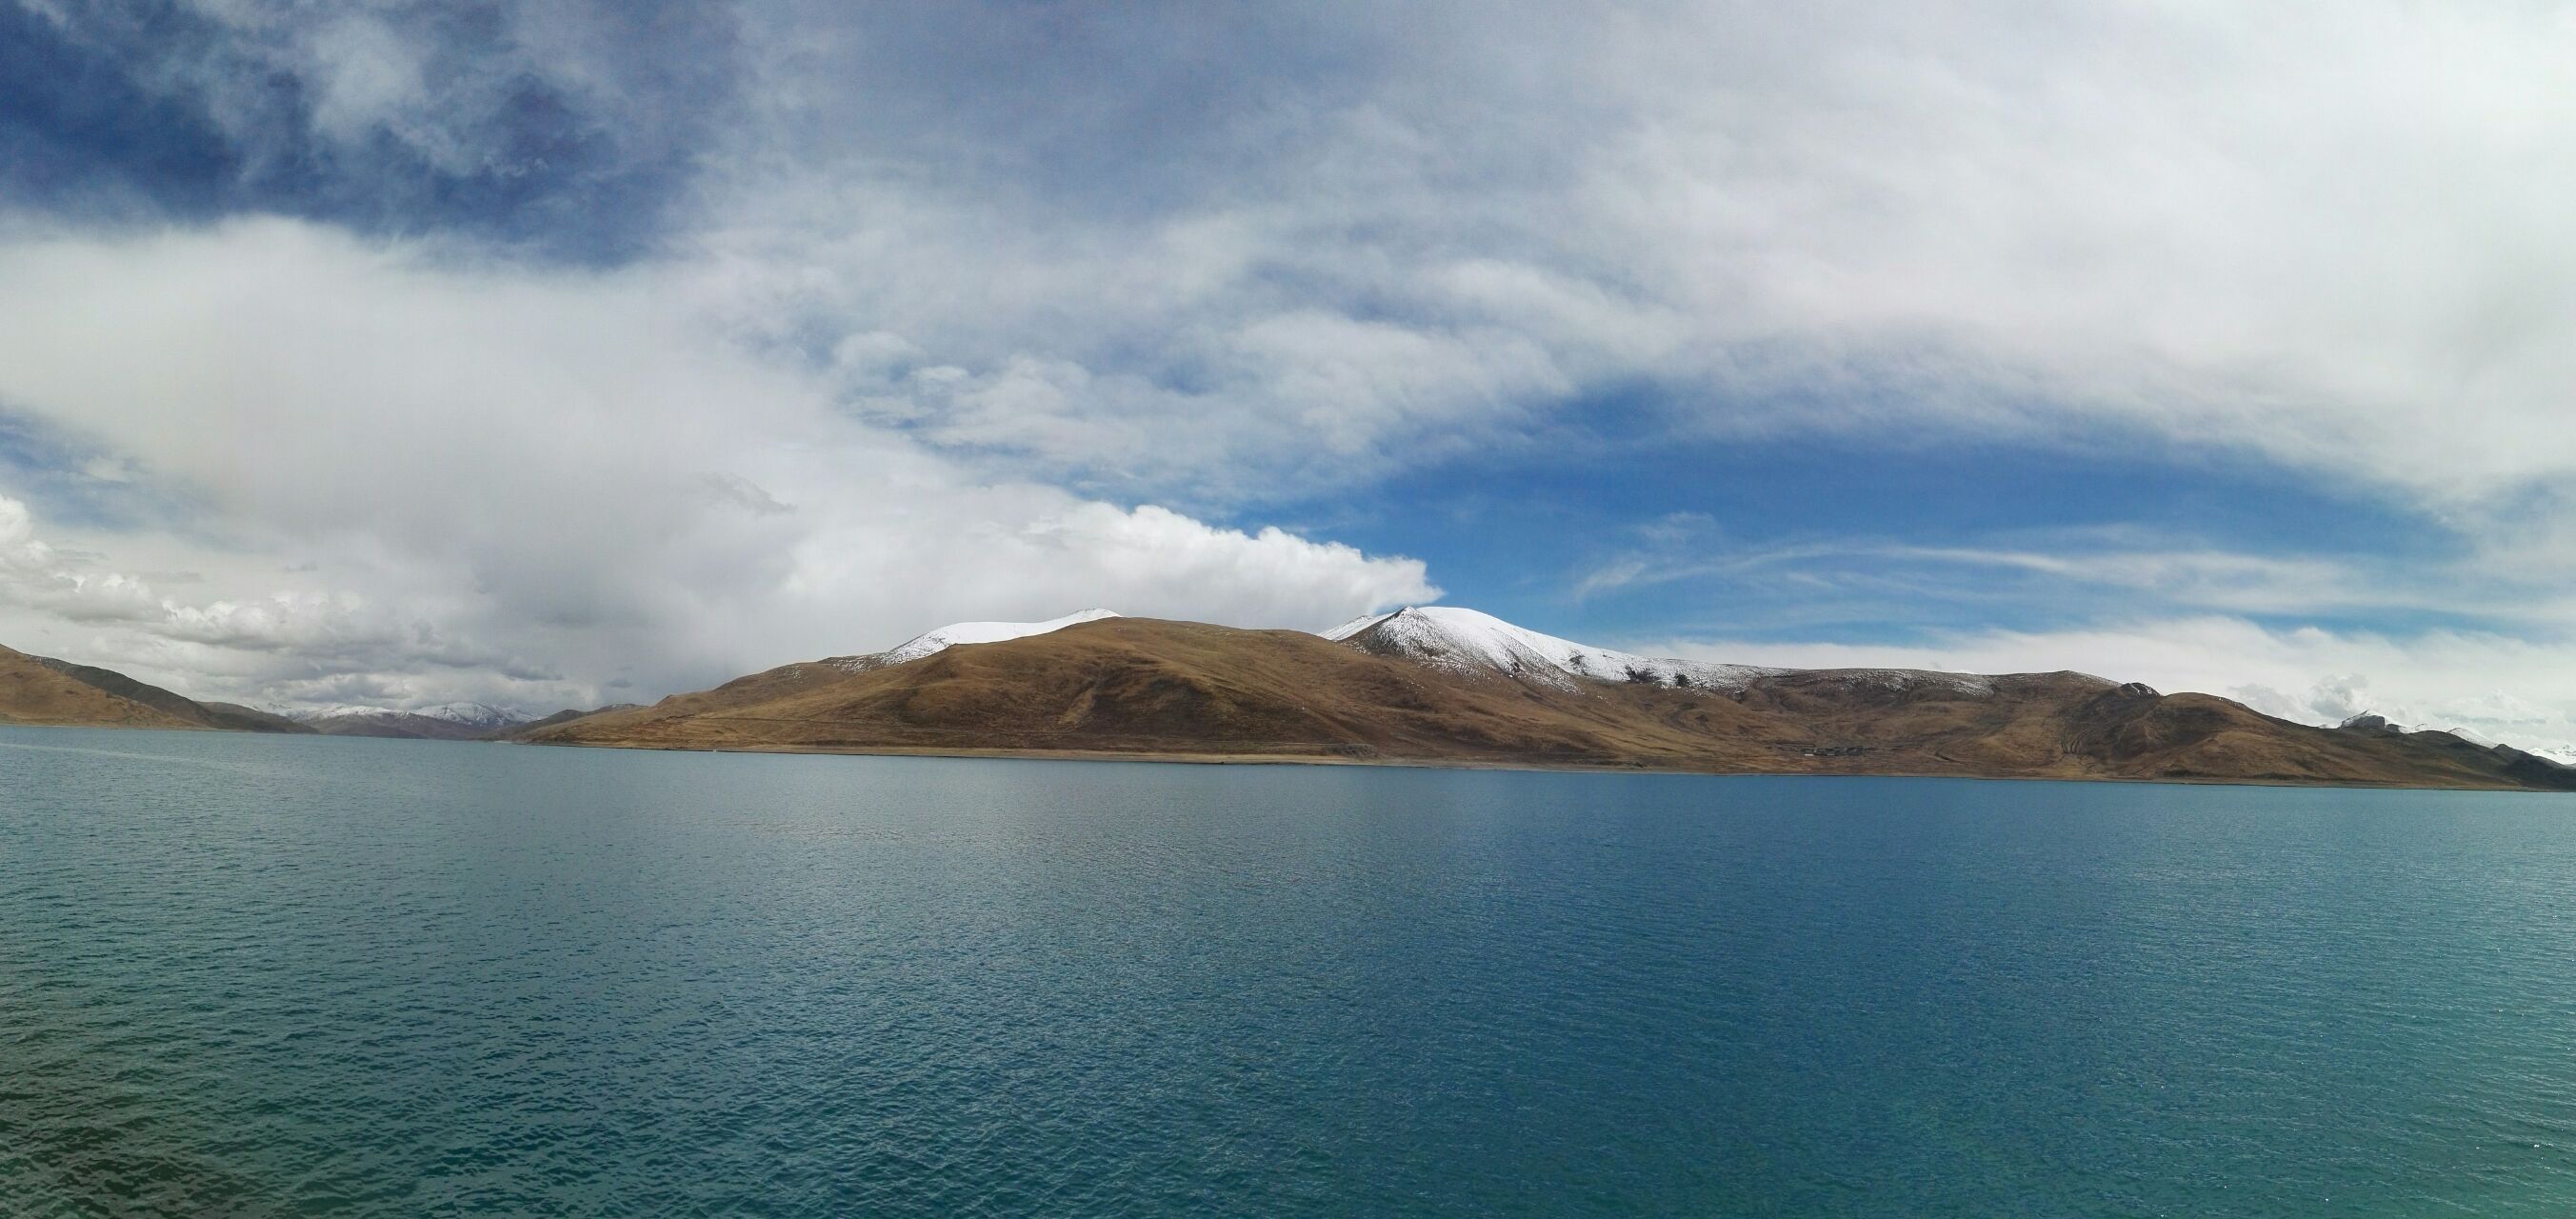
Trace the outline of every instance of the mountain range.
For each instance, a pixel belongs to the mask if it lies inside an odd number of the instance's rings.
[[[0,648],[0,723],[299,733],[311,730],[285,717],[234,704],[196,701],[114,671]]]
[[[883,651],[785,665],[653,704],[561,712],[538,720],[478,703],[399,711],[345,706],[274,715],[235,705],[198,703],[118,674],[0,649],[0,722],[311,732],[667,749],[1157,758],[1196,761],[1315,761],[1633,769],[1717,773],[1866,774],[2576,790],[2576,770],[2512,748],[2440,731],[2408,731],[2369,715],[2330,730],[2268,717],[2229,700],[2068,672],[1986,675],[1895,669],[1794,670],[1657,658],[1558,639],[1464,608],[1431,606],[1363,616],[1319,634],[1131,618],[1096,609],[1042,622],[954,623]]]
[[[502,740],[591,712],[570,709],[537,720],[508,709],[477,703],[452,703],[403,711],[357,706],[265,710],[231,703],[198,701],[111,670],[0,648],[0,724],[124,727],[455,740]]]
[[[531,722],[531,716],[482,703],[462,702],[405,710],[393,710],[364,706],[341,706],[288,710],[278,713],[322,735],[387,737],[413,739],[468,740],[488,739]]]
[[[1654,658],[1557,639],[1460,607],[1415,607],[1357,619],[1320,634],[1126,618],[1096,610],[1039,624],[974,623],[973,644],[937,631],[888,652],[787,665],[645,707],[581,717],[526,734],[535,743],[686,749],[1392,762],[1641,769],[1726,773],[1813,773],[2576,789],[2576,771],[2508,747],[2366,723],[2334,730],[2282,721],[2210,694],[2170,694],[2080,673],[1977,675],[1898,669],[1788,670]]]

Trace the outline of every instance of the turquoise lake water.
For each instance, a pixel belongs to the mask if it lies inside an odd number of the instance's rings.
[[[2576,1214],[2576,800],[2570,797],[1904,780],[1761,779],[637,753],[395,741],[0,728],[0,1215],[1130,1215],[2423,1216]]]

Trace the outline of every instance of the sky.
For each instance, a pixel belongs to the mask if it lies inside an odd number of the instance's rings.
[[[2576,9],[2547,3],[1552,3],[548,2],[0,0],[0,644],[117,668],[195,696],[285,706],[489,701],[530,711],[650,699],[784,662],[880,649],[948,620],[1048,618],[1082,608],[1308,630],[1377,608],[1439,600],[1603,646],[1745,663],[2081,671],[2219,694],[2310,723],[2370,712],[2576,756],[2576,119]]]

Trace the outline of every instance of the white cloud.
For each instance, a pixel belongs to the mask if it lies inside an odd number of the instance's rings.
[[[69,658],[86,662],[130,661],[159,675],[184,674],[183,682],[214,693],[248,696],[259,693],[243,683],[249,677],[382,668],[443,670],[446,680],[560,681],[501,654],[453,637],[425,619],[403,620],[389,608],[352,594],[289,586],[246,598],[192,600],[166,594],[146,578],[107,569],[93,552],[58,548],[36,536],[34,519],[23,502],[0,495],[0,623],[11,628],[8,639],[23,650],[55,639],[81,642]],[[261,570],[249,583],[272,583],[280,577]]]
[[[257,160],[318,154],[400,194],[364,152],[384,132],[444,172],[520,157],[528,90],[541,84],[584,162],[565,189],[626,182],[576,219],[657,236],[667,284],[738,336],[832,371],[844,404],[946,446],[1021,453],[1039,475],[1222,503],[1347,485],[1509,435],[1601,394],[1646,389],[1706,433],[1889,428],[2086,443],[2129,430],[2352,476],[2497,529],[2570,514],[2519,495],[2576,476],[2576,434],[2563,389],[2576,378],[2576,244],[2561,221],[2576,114],[2559,96],[2576,20],[2555,6],[2304,0],[2250,7],[2177,0],[2086,6],[1989,0],[1910,6],[1651,0],[1582,12],[1540,3],[1308,6],[1242,22],[1115,6],[1038,22],[1020,9],[788,3],[635,19],[625,7],[568,3],[509,10],[463,34],[424,9],[363,7],[320,22],[296,5],[194,0],[230,37],[225,53],[168,52],[169,89],[194,88]],[[279,113],[270,80],[302,80],[315,113]],[[620,208],[671,216],[667,234]]]
[[[2021,530],[1996,538],[1962,537],[1953,545],[1913,545],[1858,538],[1763,546],[1737,544],[1702,518],[1653,523],[1627,532],[1634,544],[1593,558],[1574,578],[1569,594],[1577,602],[1677,585],[1740,594],[1755,587],[1773,591],[1784,614],[1824,609],[1837,598],[1881,602],[1899,594],[1927,612],[1979,605],[2020,618],[2036,611],[2081,621],[2115,610],[2128,615],[2206,611],[2278,617],[2380,615],[2407,611],[2523,628],[2554,629],[2571,621],[2562,583],[2525,551],[2462,554],[2432,559],[2395,560],[2371,554],[2315,555],[2234,550],[2133,526]]]
[[[855,30],[838,6],[754,6],[712,62],[741,66],[746,97],[657,94],[623,62],[610,11],[562,4],[513,16],[492,55],[447,79],[361,21],[312,27],[245,0],[203,3],[316,89],[322,133],[351,146],[382,131],[449,169],[496,154],[524,78],[552,82],[578,123],[647,161],[712,123],[657,260],[612,273],[504,270],[277,222],[134,240],[15,235],[0,256],[0,403],[98,438],[123,478],[187,493],[222,552],[319,565],[312,586],[584,675],[709,676],[772,656],[853,650],[950,617],[1047,616],[1078,604],[1293,624],[1340,602],[1424,597],[1421,566],[1096,502],[1059,488],[1206,510],[1345,487],[1535,432],[1603,395],[1634,391],[1706,437],[1817,433],[2210,446],[2376,488],[2481,541],[2474,553],[2411,574],[2176,547],[2081,554],[1997,545],[1842,555],[1857,564],[1979,566],[2240,614],[2420,608],[2563,627],[2576,605],[2551,593],[2576,566],[2576,231],[2564,222],[2576,112],[2562,101],[2576,18],[2553,6],[2433,6],[2387,0],[2259,5],[1745,4],[1323,6],[1254,28],[1100,9],[1026,40],[1009,22],[875,5]],[[2325,652],[2229,678],[2156,650],[2172,633],[2007,637],[2088,644],[2310,708],[2351,690],[2437,702],[2391,674],[2408,659],[2556,655],[2502,636],[2424,636],[2386,656]],[[269,78],[213,59],[188,66],[255,154]],[[230,605],[281,595],[176,538],[84,538],[84,545],[210,568]],[[1625,556],[1595,572],[1591,593],[1670,578],[1662,556]]]
[[[2571,172],[2539,151],[2576,133],[2576,116],[2553,102],[2553,64],[2576,46],[2576,24],[2557,9],[2298,4],[2251,8],[2168,3],[2077,10],[1995,3],[1922,7],[1899,15],[1864,6],[1810,6],[1766,20],[1735,6],[1699,7],[1688,37],[1663,29],[1664,68],[1632,75],[1647,122],[1592,168],[1614,242],[1652,241],[1654,291],[1746,340],[1768,336],[1790,352],[1781,370],[1858,361],[1884,386],[1915,391],[1866,414],[1976,414],[2006,402],[2027,428],[2102,419],[2366,476],[2428,495],[2474,500],[2504,483],[2569,474],[2565,407],[2576,251],[2546,206]],[[1724,41],[1718,64],[1698,70],[1683,60]]]
[[[892,87],[806,49],[811,22],[785,18],[745,33],[749,55],[803,123],[749,124],[720,146],[694,251],[725,284],[735,324],[801,342],[814,331],[906,354],[899,374],[863,376],[853,396],[946,442],[1022,449],[1042,464],[1227,494],[1343,485],[1505,435],[1599,393],[1652,386],[1689,427],[1720,435],[1888,427],[2083,443],[2133,431],[2358,478],[2441,510],[2519,519],[2518,490],[2575,477],[2576,240],[2558,218],[2576,170],[2549,151],[2576,139],[2576,111],[2557,103],[2576,23],[2554,8],[2297,3],[2255,9],[2176,2],[2083,8],[1994,1],[1923,6],[1654,3],[1579,15],[1549,7],[1413,10],[1399,28],[1363,12],[1336,12],[1368,72],[1320,84],[1263,76],[1172,122],[1206,163],[1113,143],[1080,187],[1131,179],[1115,204],[1031,184],[1034,133],[960,118],[931,157],[860,122]]]
[[[0,250],[0,403],[82,436],[190,508],[155,535],[83,534],[82,546],[120,555],[152,551],[208,573],[206,595],[183,606],[113,578],[31,573],[22,554],[37,543],[22,508],[6,518],[14,602],[118,636],[90,642],[178,684],[241,697],[252,682],[363,677],[418,700],[580,701],[621,678],[648,692],[690,687],[784,660],[872,649],[952,618],[1045,617],[1084,606],[1259,625],[1319,625],[1370,606],[1436,596],[1419,561],[1379,557],[1269,529],[1244,534],[1150,506],[1124,510],[1035,483],[989,478],[838,412],[815,381],[754,359],[696,324],[696,316],[655,273],[563,277],[441,262],[419,249],[365,245],[311,226],[271,221],[131,239],[21,237]],[[265,665],[213,652],[280,651]],[[289,584],[278,569],[306,561],[315,567]]]
[[[312,36],[321,83],[312,118],[318,130],[343,142],[362,139],[391,124],[403,124],[407,112],[426,103],[427,92],[420,52],[381,22],[362,15],[348,14],[322,23]],[[440,159],[459,169],[452,151]]]

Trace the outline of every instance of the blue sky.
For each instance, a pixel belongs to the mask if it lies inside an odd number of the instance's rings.
[[[1383,605],[1436,598],[1599,643],[1739,661],[2091,669],[2323,722],[2366,709],[2544,747],[2576,743],[2576,425],[2576,244],[2561,216],[2576,124],[2555,84],[2576,27],[2546,7],[2457,13],[2407,4],[1778,6],[1707,2],[1555,5],[540,4],[0,1],[0,600],[0,642],[117,665],[201,695],[290,703],[492,700],[536,709],[690,688],[784,660],[877,648],[953,618],[1047,617],[1084,607],[1310,628]]]

